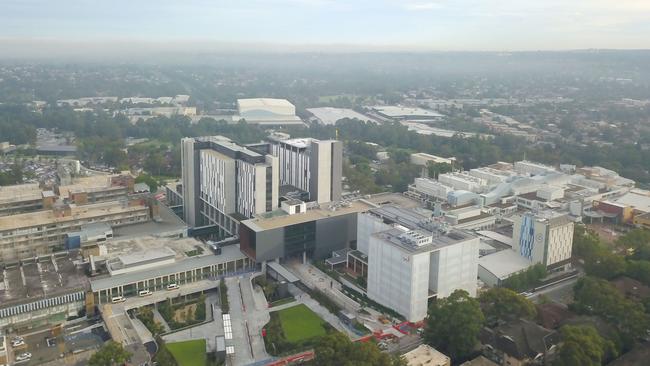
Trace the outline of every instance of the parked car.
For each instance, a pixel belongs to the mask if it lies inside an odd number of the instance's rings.
[[[167,290],[176,290],[180,288],[177,284],[173,283],[168,285],[167,286]]]
[[[152,295],[152,292],[148,290],[143,290],[139,291],[138,295],[141,297],[149,296]]]
[[[122,296],[115,296],[117,297],[112,297],[111,302],[114,303],[118,303],[126,301],[126,298]]]
[[[31,359],[32,355],[31,353],[27,352],[23,353],[22,353],[17,356],[16,359],[17,362],[25,361]]]

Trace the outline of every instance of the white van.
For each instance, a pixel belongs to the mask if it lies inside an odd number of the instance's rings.
[[[137,294],[141,297],[144,297],[152,295],[152,292],[148,290],[142,290]]]
[[[180,288],[177,284],[173,283],[170,283],[172,284],[167,285],[167,290],[176,290]]]
[[[118,303],[126,301],[126,298],[122,296],[115,296],[117,297],[112,297],[111,302],[114,303]]]

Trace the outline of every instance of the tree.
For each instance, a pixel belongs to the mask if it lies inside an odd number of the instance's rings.
[[[149,187],[151,192],[156,192],[158,188],[158,183],[151,175],[145,174],[140,174],[135,180],[136,183],[146,183]]]
[[[440,299],[433,303],[429,310],[424,338],[425,342],[444,353],[448,355],[455,360],[462,359],[470,354],[478,342],[478,335],[482,327],[485,320],[478,301],[470,296],[465,290],[456,290],[448,298]]]
[[[503,281],[502,286],[516,291],[521,291],[526,290],[537,285],[540,280],[546,276],[546,269],[543,265],[538,263],[524,271],[516,274],[509,277]]]
[[[437,179],[440,174],[444,174],[452,171],[452,165],[445,163],[435,163],[431,161],[427,162],[428,177]]]
[[[574,326],[566,325],[561,328],[562,340],[558,357],[554,364],[557,366],[599,366],[603,363],[605,355],[609,352],[614,356],[616,351],[613,342],[601,337],[593,326],[585,325]]]
[[[114,341],[108,341],[94,354],[90,357],[88,364],[90,366],[106,366],[121,365],[130,360],[132,353],[125,350],[121,344]]]
[[[534,318],[536,314],[535,305],[528,299],[512,290],[505,288],[492,288],[480,295],[479,300],[484,314],[488,321],[496,321],[500,320],[504,321],[521,318]]]
[[[320,366],[407,366],[406,361],[402,358],[383,353],[379,349],[374,343],[366,342],[351,342],[347,336],[339,332],[334,332],[322,337],[321,337],[314,348],[316,356],[316,364]]]
[[[643,305],[632,300],[627,299],[613,286],[607,281],[587,276],[580,279],[574,287],[575,296],[575,301],[572,307],[577,311],[583,313],[597,315],[601,317],[617,328],[623,337],[626,344],[630,344],[643,335],[650,324],[650,320],[644,312],[645,310]]]

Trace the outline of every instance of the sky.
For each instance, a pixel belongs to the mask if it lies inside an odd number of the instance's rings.
[[[441,50],[476,50],[495,51],[584,49],[589,48],[650,49],[650,0],[173,0],[0,0],[0,44],[17,50],[21,44],[33,47],[55,43],[72,47],[92,43],[120,44],[189,45],[221,44],[240,45],[276,45],[288,48],[334,49],[338,47],[352,49]]]

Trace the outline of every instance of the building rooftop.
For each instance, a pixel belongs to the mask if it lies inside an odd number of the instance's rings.
[[[627,206],[631,207],[643,212],[650,212],[650,192],[635,189],[625,194],[620,197],[610,200],[610,201]]]
[[[31,302],[44,297],[49,297],[87,289],[89,282],[82,267],[78,266],[80,258],[70,254],[64,254],[23,261],[21,265],[7,265],[0,273],[0,308]]]
[[[412,350],[404,354],[403,357],[407,362],[408,366],[447,366],[451,365],[451,361],[449,357],[438,351],[432,347],[428,345],[423,344]]]
[[[36,200],[42,198],[42,192],[40,188],[38,183],[29,183],[25,184],[6,186],[0,186],[0,204],[5,203],[22,201],[29,200]]]
[[[477,231],[477,234],[496,241],[510,246],[512,247],[513,242],[513,238],[494,231],[484,230],[480,231]]]
[[[154,250],[150,250],[137,252],[132,252],[116,257],[107,264],[112,271],[149,264],[168,259],[173,259],[176,255],[175,251],[166,247],[159,247]]]
[[[139,261],[153,258],[157,258],[161,255],[167,256],[172,255],[179,260],[187,257],[187,253],[196,250],[199,246],[204,252],[208,252],[209,248],[202,242],[193,238],[163,238],[152,235],[129,238],[116,238],[100,243],[105,246],[107,250],[106,258],[121,258],[132,264],[135,261]],[[161,251],[161,253],[153,253]]]
[[[286,99],[264,98],[248,98],[244,99],[238,99],[237,102],[240,107],[250,108],[253,107],[293,107],[295,106]]]
[[[59,223],[92,218],[110,214],[121,213],[135,212],[143,209],[144,205],[130,206],[121,202],[108,202],[78,206],[70,204],[71,214],[66,216],[57,217],[52,210],[34,212],[14,215],[10,216],[0,217],[0,230],[11,230],[25,228],[53,223]]]
[[[531,266],[532,262],[523,257],[513,250],[508,249],[493,253],[479,258],[479,265],[501,280],[505,279],[513,274],[524,270]]]
[[[323,204],[319,207],[312,208],[303,213],[299,213],[291,215],[280,209],[274,211],[242,222],[243,224],[256,231],[268,230],[328,218],[353,213],[363,212],[375,207],[375,206],[364,200],[355,200],[353,201],[327,204]]]
[[[173,264],[151,268],[145,270],[115,275],[116,276],[105,276],[101,278],[96,278],[91,281],[91,288],[93,292],[111,288],[125,284],[143,281],[176,273],[189,271],[193,269],[200,268],[247,258],[240,250],[238,245],[231,245],[222,248],[221,255],[215,255],[211,254],[199,256],[178,260]]]
[[[402,226],[400,226],[381,232],[373,234],[372,235],[381,239],[411,253],[420,253],[433,251],[471,239],[475,237],[466,232],[458,230],[451,230],[427,231],[419,228],[414,230],[409,230]]]
[[[73,179],[73,183],[66,185],[62,185],[58,187],[59,193],[62,198],[68,198],[70,195],[70,193],[86,191],[91,191],[110,188],[111,186],[111,178],[116,175],[94,175],[92,176],[82,177]],[[115,187],[118,188],[124,188],[122,187]]]
[[[420,108],[408,107],[394,106],[375,106],[371,108],[386,116],[395,118],[398,117],[425,117],[440,118],[445,116],[435,111]]]

